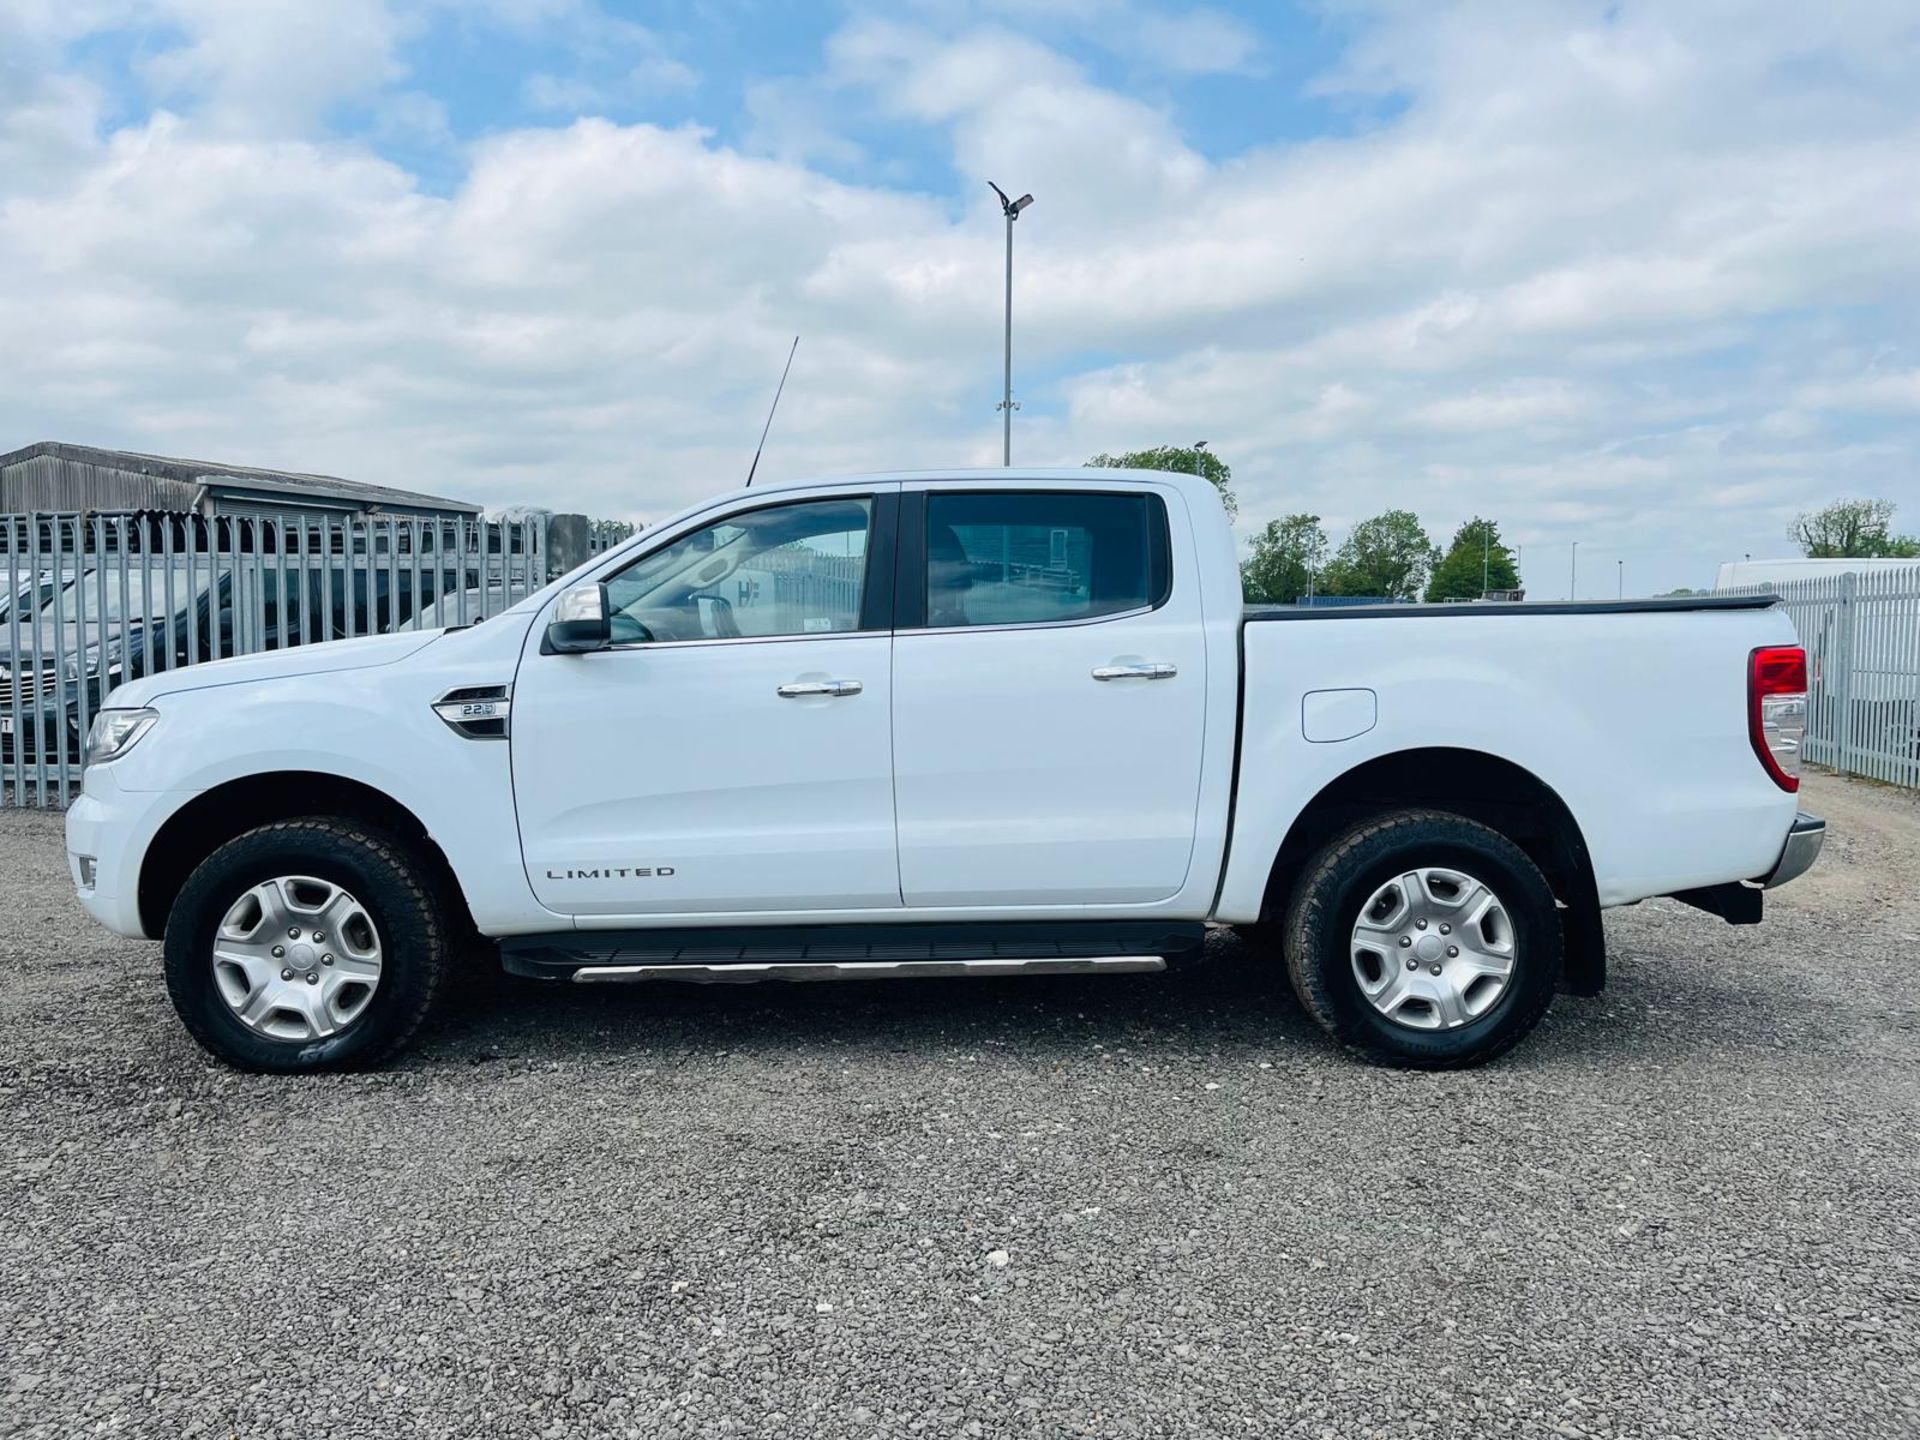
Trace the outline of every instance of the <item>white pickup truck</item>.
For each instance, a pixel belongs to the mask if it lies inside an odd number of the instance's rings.
[[[1789,620],[1765,598],[1338,608],[1244,607],[1230,526],[1209,484],[1160,471],[1001,471],[879,475],[736,492],[679,514],[478,627],[329,643],[172,670],[118,687],[98,718],[66,839],[81,904],[119,935],[163,938],[167,984],[181,1019],[205,1048],[248,1070],[295,1071],[375,1064],[410,1039],[476,936],[496,943],[510,972],[577,983],[1159,970],[1197,952],[1209,925],[1245,926],[1257,961],[1285,968],[1308,1011],[1345,1045],[1385,1064],[1459,1067],[1502,1053],[1538,1023],[1558,987],[1589,995],[1604,981],[1603,908],[1673,894],[1736,924],[1759,920],[1763,892],[1813,863],[1824,827],[1795,806],[1806,671]]]

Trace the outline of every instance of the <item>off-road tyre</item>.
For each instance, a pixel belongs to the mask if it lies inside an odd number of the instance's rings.
[[[288,1073],[373,1068],[399,1051],[418,1031],[435,1002],[452,959],[455,928],[433,880],[434,871],[404,841],[360,820],[320,816],[274,822],[244,833],[220,847],[192,872],[171,907],[163,941],[167,989],[180,1018],[199,1045],[234,1067],[251,1072]],[[310,875],[348,889],[374,919],[382,950],[380,981],[363,1012],[347,1029],[321,1039],[281,1040],[251,1031],[222,997],[215,980],[212,954],[216,933],[231,904],[250,886],[284,875]]]
[[[1371,1063],[1401,1068],[1450,1069],[1481,1065],[1505,1053],[1531,1032],[1548,1011],[1560,977],[1564,952],[1562,924],[1551,887],[1533,860],[1510,839],[1490,827],[1450,812],[1419,808],[1370,817],[1337,836],[1305,864],[1289,898],[1280,937],[1290,980],[1304,1008],[1337,1042]],[[1479,878],[1496,892],[1516,931],[1513,973],[1500,996],[1487,1011],[1455,1029],[1413,1030],[1381,1013],[1367,998],[1353,970],[1354,927],[1362,908],[1377,889],[1402,871],[1429,866],[1450,867]]]

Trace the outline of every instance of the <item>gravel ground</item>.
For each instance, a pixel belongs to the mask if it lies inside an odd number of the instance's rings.
[[[67,891],[56,817],[0,812],[0,1433],[337,1436],[1008,1435],[1906,1437],[1920,1433],[1920,1197],[1915,991],[1904,975],[1920,935],[1920,808],[1903,793],[1816,777],[1807,804],[1835,823],[1821,868],[1774,898],[1767,926],[1739,931],[1666,901],[1609,916],[1614,981],[1601,1000],[1562,998],[1535,1039],[1491,1070],[1431,1077],[1367,1069],[1337,1055],[1231,937],[1203,970],[1173,976],[764,988],[665,987],[579,993],[477,977],[418,1049],[388,1073],[292,1081],[236,1076],[203,1059],[171,1017],[153,947],[118,941],[86,924]]]

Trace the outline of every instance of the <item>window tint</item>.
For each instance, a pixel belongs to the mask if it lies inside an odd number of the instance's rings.
[[[635,562],[608,580],[614,642],[634,643],[835,633],[858,630],[872,505],[865,499],[837,499],[777,506],[728,517]]]
[[[1004,493],[930,494],[927,503],[927,624],[931,627],[1054,622],[1088,618],[1146,607],[1164,599],[1164,514],[1157,498],[1146,494]]]

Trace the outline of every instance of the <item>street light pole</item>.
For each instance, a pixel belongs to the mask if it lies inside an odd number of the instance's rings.
[[[1573,601],[1577,594],[1577,552],[1578,542],[1574,540],[1571,544],[1570,557],[1570,579],[1569,602]]]
[[[1192,472],[1196,476],[1203,475],[1203,456],[1208,446],[1209,442],[1205,440],[1194,442],[1195,459]]]
[[[1617,599],[1624,599],[1624,560],[1620,558],[1617,562]]]
[[[1016,407],[1011,390],[1012,342],[1013,226],[1021,211],[1033,202],[1033,196],[1027,193],[1017,200],[1011,200],[997,185],[988,181],[1000,201],[1006,222],[1004,371],[1003,400],[999,407],[1003,414],[1003,466],[1011,467],[1011,414]]]

